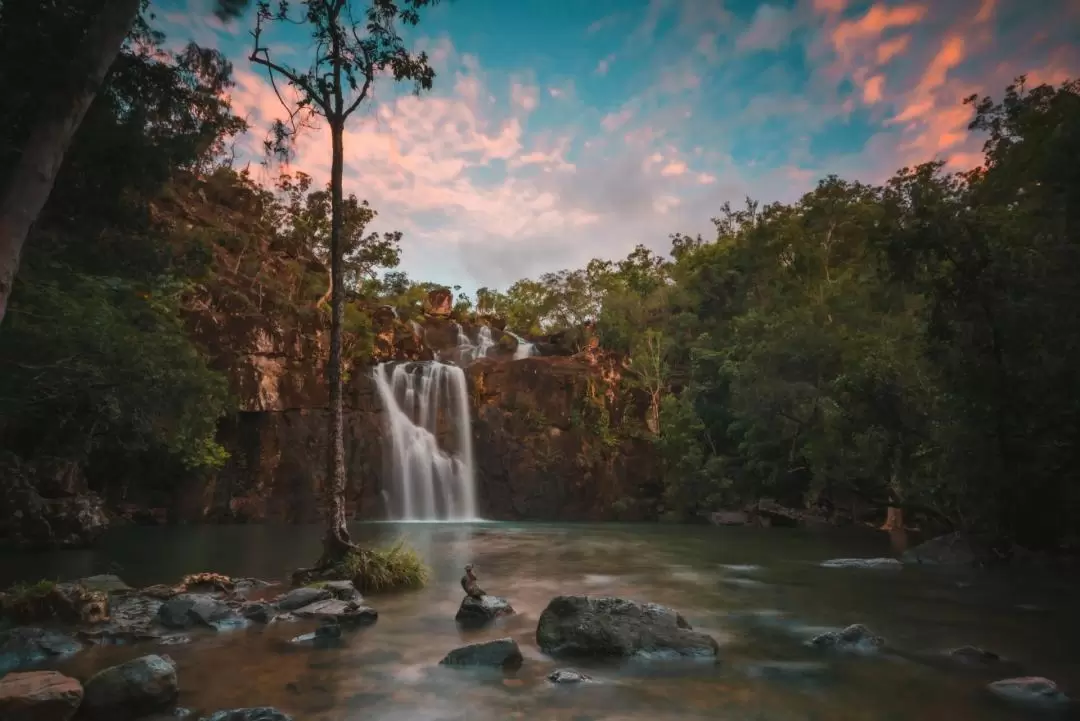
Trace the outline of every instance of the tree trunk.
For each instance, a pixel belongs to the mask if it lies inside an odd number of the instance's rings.
[[[887,509],[887,516],[881,530],[889,531],[900,530],[904,530],[903,512],[901,508],[890,506]]]
[[[327,501],[327,532],[324,541],[324,553],[320,566],[332,565],[354,548],[347,529],[345,513],[345,490],[346,482],[343,433],[342,332],[345,296],[344,288],[342,228],[343,224],[343,120],[331,120],[332,148],[331,192],[332,214],[331,241],[331,319],[330,350],[327,368],[330,420],[326,485]]]
[[[141,0],[107,0],[74,56],[68,77],[52,83],[70,96],[55,104],[46,103],[44,113],[24,145],[21,155],[0,199],[0,324],[4,318],[27,235],[48,199],[67,149],[138,15]]]

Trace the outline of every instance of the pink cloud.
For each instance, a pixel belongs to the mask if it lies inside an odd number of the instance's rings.
[[[624,108],[619,111],[614,113],[610,113],[604,116],[601,121],[602,127],[607,131],[612,132],[618,129],[627,123],[633,116],[633,111],[629,108]]]
[[[602,76],[606,75],[611,65],[615,58],[615,54],[613,53],[601,59],[598,63],[594,71],[595,74]]]
[[[959,35],[951,35],[944,40],[940,49],[926,69],[916,88],[915,93],[926,94],[942,86],[945,82],[948,72],[959,64],[965,58],[965,42],[963,37]]]
[[[876,59],[878,64],[884,64],[905,51],[910,43],[911,35],[902,35],[890,40],[883,41],[878,47],[876,53]]]
[[[925,7],[920,5],[903,5],[888,7],[880,3],[872,6],[864,15],[857,19],[840,23],[833,31],[831,37],[832,42],[837,51],[843,53],[849,50],[850,46],[856,43],[877,39],[891,28],[911,26],[921,21],[926,15],[927,11]]]
[[[863,99],[866,104],[874,104],[880,102],[883,97],[883,90],[885,79],[881,74],[870,77],[863,86]]]
[[[679,176],[686,172],[687,168],[686,164],[680,161],[671,161],[660,170],[660,176],[669,177]]]
[[[511,98],[513,103],[518,107],[527,113],[532,111],[537,107],[539,100],[539,92],[537,87],[523,84],[518,82],[514,82],[511,87]]]
[[[701,173],[697,175],[697,181],[699,184],[706,185],[712,184],[716,182],[716,176],[708,173]]]
[[[847,4],[847,0],[814,0],[813,5],[814,10],[818,12],[832,14],[838,14],[844,11]]]
[[[736,39],[736,48],[743,51],[762,50],[775,50],[781,47],[790,37],[796,25],[794,12],[781,7],[765,4],[758,6],[748,28]]]

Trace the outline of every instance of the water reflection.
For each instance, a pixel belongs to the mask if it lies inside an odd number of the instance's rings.
[[[168,652],[179,663],[183,705],[206,711],[235,706],[272,705],[311,721],[450,719],[632,720],[683,719],[1009,721],[1026,717],[989,702],[979,690],[994,674],[959,673],[919,661],[915,653],[975,643],[1018,661],[1025,671],[1048,676],[1078,694],[1076,589],[1072,582],[1051,576],[949,575],[908,568],[892,572],[819,568],[825,558],[889,555],[890,537],[775,530],[632,526],[377,523],[355,525],[352,535],[364,544],[387,544],[403,536],[432,564],[433,582],[423,590],[367,599],[381,612],[377,625],[350,633],[339,648],[300,648],[287,642],[313,625],[285,624],[199,637],[186,646],[100,648],[78,655],[62,669],[83,679],[99,667],[155,650]],[[281,578],[318,557],[321,533],[318,527],[222,526],[118,530],[97,551],[0,556],[2,582],[40,577],[73,578],[119,565],[126,580],[137,585],[173,581],[185,573],[211,569],[234,575]],[[559,665],[539,652],[533,639],[537,619],[550,597],[562,593],[613,594],[671,605],[721,643],[721,664],[709,665],[578,664],[598,682],[580,687],[552,687],[544,678]],[[495,629],[460,631],[452,619],[462,596],[458,580],[466,563],[475,563],[484,589],[509,598],[519,613]],[[460,643],[504,636],[516,638],[527,660],[520,671],[508,674],[438,667],[441,656]],[[821,657],[802,645],[814,633],[862,621],[901,651],[872,658]]]

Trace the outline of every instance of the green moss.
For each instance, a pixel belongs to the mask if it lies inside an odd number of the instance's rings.
[[[0,616],[9,617],[17,619],[38,617],[38,610],[52,595],[56,587],[56,582],[51,580],[41,580],[33,583],[22,583],[14,585],[0,595]]]
[[[430,570],[416,550],[406,543],[402,538],[390,546],[379,549],[362,549],[349,555],[343,563],[345,573],[362,592],[376,592],[409,588],[416,588],[425,586],[430,577]]]

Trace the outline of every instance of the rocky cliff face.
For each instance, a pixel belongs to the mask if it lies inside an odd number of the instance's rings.
[[[595,352],[511,360],[518,341],[492,327],[495,344],[488,357],[467,366],[478,489],[482,515],[495,519],[587,520],[643,518],[652,513],[636,499],[649,496],[652,456],[648,442],[614,429],[632,427],[645,411],[621,386],[614,361],[598,361]],[[326,392],[322,379],[326,334],[319,317],[313,315],[306,326],[283,327],[265,316],[200,318],[194,328],[228,374],[241,411],[222,424],[220,439],[232,456],[224,468],[209,477],[186,482],[173,512],[179,520],[308,522],[320,519],[325,472]],[[386,518],[385,435],[383,411],[371,377],[371,365],[352,367],[346,395],[346,440],[349,514],[361,518]],[[375,313],[374,361],[428,360],[438,356],[457,358],[457,326],[447,317],[444,299],[434,296],[424,324],[402,323],[391,312]],[[465,331],[475,335],[476,329],[465,323]]]

